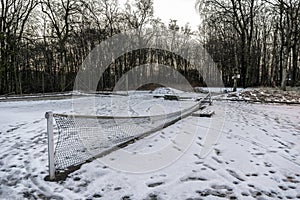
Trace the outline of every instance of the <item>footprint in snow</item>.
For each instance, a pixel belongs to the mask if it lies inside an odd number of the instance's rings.
[[[196,181],[207,181],[207,179],[203,177],[189,176],[187,177],[185,177],[180,179],[181,181],[181,182]]]
[[[232,176],[237,179],[241,181],[245,181],[243,178],[234,171],[229,169],[225,170]]]
[[[222,190],[233,191],[233,188],[230,187],[226,185],[213,185],[210,187],[216,190]]]
[[[197,191],[195,192],[199,194],[199,195],[203,197],[206,196],[211,196],[209,195],[222,198],[226,198],[227,197],[229,199],[238,199],[236,198],[238,197],[234,196],[232,191],[226,191],[214,190],[210,189],[206,189],[201,191]]]
[[[19,124],[21,125],[16,125],[16,126],[12,128],[7,130],[6,132],[9,133],[14,131],[20,128],[26,124]]]
[[[154,182],[156,183],[151,183],[147,184],[148,187],[153,188],[164,184],[164,182]]]

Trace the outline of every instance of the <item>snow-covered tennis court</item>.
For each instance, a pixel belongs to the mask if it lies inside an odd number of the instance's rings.
[[[175,111],[191,105],[192,101],[184,101],[176,102],[153,98],[152,94],[144,93],[130,94],[129,102],[126,96],[98,96],[99,100],[95,107],[90,107],[84,103],[88,97],[72,99],[28,101],[0,102],[0,136],[1,140],[0,157],[0,198],[24,199],[43,199],[47,198],[60,199],[92,199],[96,198],[105,199],[195,199],[199,198],[212,199],[230,198],[235,199],[295,199],[300,198],[300,106],[250,104],[242,102],[232,102],[216,101],[210,108],[217,113],[211,118],[188,117],[152,135],[126,147],[127,151],[144,153],[156,151],[173,141],[177,134],[186,133],[197,130],[196,136],[188,149],[182,157],[169,165],[154,171],[146,173],[138,173],[126,172],[114,169],[97,160],[83,165],[80,169],[72,173],[65,181],[55,182],[49,182],[44,180],[48,172],[47,142],[45,112],[50,111],[61,113],[72,113],[74,104],[82,105],[81,114],[87,114],[94,112],[98,115],[110,115],[118,112],[118,115],[140,115]],[[208,128],[214,128],[213,123],[224,120],[224,126],[219,139],[209,155],[202,160],[199,156],[203,146]],[[113,163],[118,163],[119,158],[116,151],[105,158]]]

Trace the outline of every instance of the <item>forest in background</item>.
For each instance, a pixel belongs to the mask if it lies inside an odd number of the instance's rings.
[[[299,52],[300,48],[299,44],[300,40],[300,1],[296,0],[202,0],[198,0],[197,5],[200,14],[205,21],[202,27],[203,35],[205,35],[204,44],[213,57],[214,61],[220,63],[223,73],[228,74],[232,72],[241,74],[241,78],[238,84],[244,87],[253,86],[279,86],[285,91],[287,83],[293,86],[299,85]],[[230,79],[230,75],[225,78]]]
[[[59,92],[72,90],[77,73],[81,64],[89,53],[99,44],[117,34],[134,29],[138,35],[148,35],[140,41],[148,42],[152,36],[160,46],[170,46],[174,48],[189,44],[201,45],[207,50],[220,71],[225,86],[233,86],[232,76],[241,74],[238,84],[243,87],[266,86],[279,86],[285,90],[287,84],[294,86],[300,85],[299,57],[300,43],[300,1],[292,0],[198,0],[195,7],[199,12],[199,29],[195,31],[190,28],[188,24],[184,27],[179,27],[175,20],[170,20],[169,24],[165,24],[158,18],[153,15],[153,0],[137,0],[127,3],[124,7],[119,5],[117,0],[0,0],[0,95],[46,92]],[[193,86],[205,84],[197,72],[197,68],[185,59],[173,53],[154,48],[130,52],[113,61],[99,81],[98,90],[111,90],[122,75],[136,66],[147,63],[157,63],[171,66],[184,75]],[[154,34],[146,34],[149,30],[155,33],[157,29],[172,31],[173,37],[167,39],[158,37]],[[192,46],[190,51],[192,55],[194,50]]]

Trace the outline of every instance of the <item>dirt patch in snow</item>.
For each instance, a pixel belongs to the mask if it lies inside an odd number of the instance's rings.
[[[243,91],[230,93],[222,97],[223,100],[238,101],[254,102],[269,103],[274,103],[295,104],[300,104],[300,91],[283,91],[279,89],[273,88],[261,88],[257,89],[245,90]]]

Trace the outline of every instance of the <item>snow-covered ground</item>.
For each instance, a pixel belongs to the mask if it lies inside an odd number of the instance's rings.
[[[94,112],[98,115],[142,115],[172,112],[192,105],[194,101],[190,100],[177,102],[153,98],[152,94],[142,93],[130,93],[129,98],[125,96],[113,96],[97,95],[95,107],[91,108],[86,102],[91,102],[89,97],[55,100],[31,101],[0,102],[0,199],[138,199],[229,199],[295,199],[300,198],[300,106],[253,104],[242,102],[236,102],[216,101],[209,109],[214,110],[216,114],[211,118],[188,117],[152,135],[126,147],[124,150],[131,152],[146,153],[158,151],[165,146],[173,142],[176,149],[183,152],[180,158],[160,168],[142,173],[136,173],[110,167],[121,163],[122,159],[116,151],[102,159],[108,161],[104,164],[101,159],[85,164],[78,170],[70,174],[65,181],[51,182],[43,180],[48,173],[46,122],[44,115],[46,111],[53,111],[57,113],[67,113],[88,114]],[[209,129],[220,133],[218,141],[211,149],[210,153],[202,159],[201,154],[208,137]],[[196,129],[196,134],[186,152],[181,149],[174,143],[176,136],[183,134],[195,134]],[[224,124],[223,128],[219,129],[215,124]],[[76,106],[82,108],[73,110],[74,101]]]

